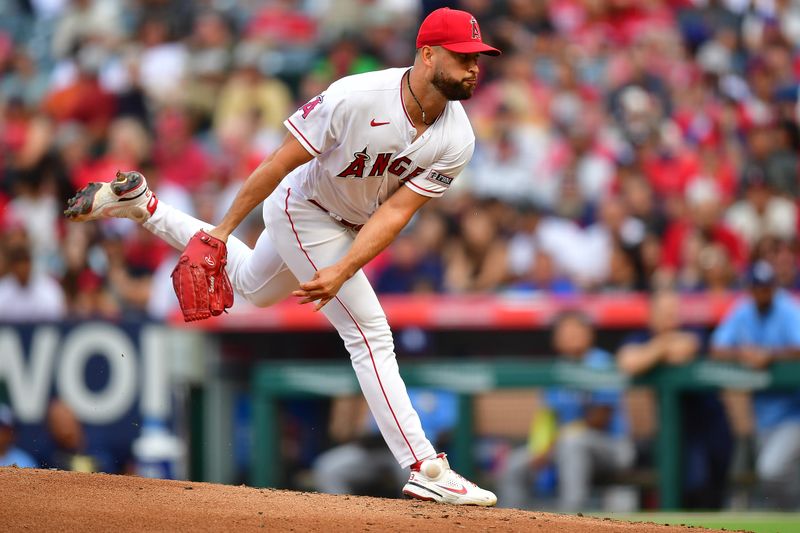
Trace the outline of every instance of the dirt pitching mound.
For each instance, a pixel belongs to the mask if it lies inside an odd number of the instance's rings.
[[[688,531],[684,528],[505,509],[448,506],[434,503],[350,496],[339,496],[191,482],[146,479],[137,477],[11,468],[0,468],[0,529],[14,531],[80,531],[93,532],[188,531],[351,532],[355,531],[430,532],[460,531],[501,532],[656,532]],[[691,531],[709,531],[695,528]]]

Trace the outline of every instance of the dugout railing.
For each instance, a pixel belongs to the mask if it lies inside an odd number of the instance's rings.
[[[707,389],[752,390],[800,388],[800,362],[777,363],[763,371],[755,371],[733,364],[701,361],[678,367],[660,367],[634,380],[615,371],[596,371],[574,364],[556,361],[530,361],[508,360],[456,362],[449,361],[402,362],[401,373],[408,387],[428,387],[451,391],[458,394],[458,417],[454,437],[454,468],[468,477],[475,476],[472,445],[475,441],[474,414],[474,397],[479,394],[501,389],[560,386],[585,390],[599,390],[618,387],[647,386],[655,390],[659,403],[656,466],[661,509],[676,510],[680,503],[681,471],[681,421],[680,398],[681,392]],[[256,486],[275,486],[280,477],[279,421],[278,402],[283,398],[309,396],[328,397],[356,394],[361,391],[350,363],[307,363],[271,361],[258,364],[252,377],[254,449],[260,451],[252,456],[252,484]]]

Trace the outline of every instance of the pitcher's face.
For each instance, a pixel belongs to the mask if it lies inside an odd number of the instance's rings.
[[[477,76],[479,72],[478,61],[479,53],[465,54],[453,52],[438,46],[433,48],[435,61],[432,83],[440,93],[449,100],[465,100],[471,97],[477,85]]]

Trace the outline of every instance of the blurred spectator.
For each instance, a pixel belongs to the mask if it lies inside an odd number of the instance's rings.
[[[556,276],[565,275],[579,289],[594,286],[603,279],[607,271],[598,272],[595,268],[595,262],[587,257],[588,248],[585,244],[584,233],[578,225],[572,221],[546,214],[542,207],[523,200],[514,204],[517,210],[518,217],[516,230],[509,240],[507,256],[508,263],[507,270],[511,280],[530,272],[536,260],[536,255],[541,251],[549,255],[553,260]]]
[[[195,2],[191,0],[140,0],[134,4],[128,5],[129,15],[132,21],[139,25],[148,20],[157,20],[162,21],[168,34],[177,39],[186,38],[191,32],[193,23],[198,6],[206,6],[208,2]]]
[[[567,132],[567,140],[574,163],[575,180],[581,196],[589,205],[595,205],[602,198],[612,192],[616,171],[616,166],[608,149],[602,145],[597,133],[592,129],[598,126],[583,123],[583,119],[591,122],[592,118],[576,117],[576,124],[571,125]]]
[[[718,244],[707,244],[698,252],[697,259],[698,265],[696,270],[700,274],[695,287],[683,286],[684,289],[703,291],[710,295],[724,293],[739,287],[737,272],[731,261],[727,251],[724,247]]]
[[[137,71],[139,76],[139,83],[147,96],[157,104],[169,104],[180,100],[180,92],[188,72],[189,53],[185,44],[176,40],[175,30],[171,26],[166,18],[152,16],[144,19],[138,29],[137,53],[138,59]]]
[[[48,122],[41,117],[29,116],[25,120],[23,137],[16,153],[11,149],[11,164],[7,169],[7,186],[12,197],[3,216],[6,224],[24,229],[30,241],[35,267],[40,269],[54,260],[54,255],[57,247],[59,218],[58,203],[61,191],[64,187],[65,176],[60,172],[58,158],[51,155],[49,151],[49,144],[52,140],[52,131]]]
[[[2,111],[2,120],[0,120],[0,145],[2,152],[3,171],[7,176],[10,182],[6,186],[13,185],[28,178],[47,152],[48,146],[51,141],[51,127],[48,120],[43,116],[35,112],[33,108],[27,107],[21,97],[11,97],[6,101]]]
[[[776,124],[773,139],[773,149],[767,167],[767,178],[778,193],[790,198],[796,198],[800,192],[800,186],[798,182],[796,172],[800,165],[800,157],[798,157],[798,149],[800,149],[800,132],[798,128],[796,112],[797,97],[794,95],[789,101],[791,113],[791,118]],[[794,84],[791,89],[795,89]]]
[[[343,37],[333,42],[324,57],[320,58],[314,66],[314,74],[321,79],[333,81],[345,76],[373,71],[380,68],[379,62],[367,52],[351,37]]]
[[[798,240],[776,240],[774,256],[769,259],[775,270],[777,285],[783,289],[796,291],[800,289],[800,265],[798,265]]]
[[[98,247],[90,244],[92,226],[76,224],[68,224],[63,242],[63,249],[62,254],[64,262],[61,281],[64,291],[68,316],[80,319],[89,318],[117,319],[120,313],[119,305],[109,292],[107,280],[99,264]],[[90,263],[95,263],[93,268]]]
[[[264,48],[255,42],[242,42],[236,48],[234,54],[234,70],[222,85],[218,100],[215,102],[214,127],[219,132],[224,125],[234,120],[250,122],[254,121],[267,134],[282,137],[283,129],[282,123],[290,111],[292,103],[292,95],[287,85],[278,78],[264,75],[261,59],[264,52]],[[273,140],[273,148],[279,143]]]
[[[712,335],[712,355],[720,360],[737,362],[755,371],[765,370],[774,362],[800,359],[800,308],[790,295],[777,288],[775,271],[767,261],[759,260],[751,266],[748,273],[749,293],[727,313]],[[772,390],[753,393],[753,407],[756,424],[756,472],[766,491],[771,505],[787,509],[796,509],[800,502],[800,393],[796,390],[777,391]]]
[[[163,108],[156,118],[156,143],[153,153],[154,163],[163,180],[186,189],[190,192],[195,192],[205,185],[212,175],[212,162],[203,147],[197,139],[193,137],[193,125],[190,117],[185,110],[177,108]]]
[[[52,39],[52,52],[55,57],[62,58],[72,56],[84,44],[91,41],[102,43],[106,47],[113,46],[125,37],[124,27],[120,3],[107,0],[71,0],[57,18]]]
[[[402,485],[406,473],[397,463],[383,441],[377,428],[368,411],[366,402],[359,398],[337,398],[333,400],[330,431],[335,440],[343,443],[335,446],[320,454],[313,462],[312,469],[315,490],[331,494],[348,494],[390,497],[399,497],[398,487]]]
[[[73,187],[77,190],[92,182],[109,180],[119,170],[140,169],[151,155],[151,139],[143,124],[133,118],[119,118],[110,123],[108,133],[105,153],[97,159],[81,161],[74,170],[71,179]],[[77,153],[75,157],[81,157]]]
[[[510,110],[502,111],[497,112],[497,132],[477,148],[474,159],[474,166],[470,175],[470,189],[478,198],[496,198],[510,203],[522,200],[526,200],[548,206],[553,206],[557,197],[559,185],[556,175],[545,161],[549,150],[551,140],[546,131],[535,126],[519,124],[519,111]]]
[[[14,98],[21,100],[26,108],[34,109],[41,103],[49,88],[47,76],[41,71],[38,64],[27,51],[18,47],[15,51],[9,72],[0,80],[0,104]]]
[[[638,143],[633,145],[634,153],[634,161],[639,164],[644,175],[657,194],[664,198],[682,197],[687,194],[689,185],[698,175],[700,171],[700,165],[699,154],[684,143],[677,126],[673,123],[664,123],[654,126],[639,135],[643,138]],[[712,182],[715,187],[720,187],[712,177],[707,177],[708,181]]]
[[[366,4],[358,0],[320,1],[321,11],[314,14],[321,23],[318,29],[321,34],[322,42],[328,42],[344,35],[367,35],[384,29],[384,24],[390,25],[404,31],[408,31],[418,20],[420,4],[419,0],[377,0]],[[403,46],[406,58],[414,51],[408,50],[406,42]],[[459,9],[469,9],[463,6]]]
[[[444,280],[444,266],[441,256],[441,250],[445,236],[446,229],[444,221],[435,211],[430,210],[421,212],[412,223],[411,229],[399,235],[388,251],[388,263],[377,274],[375,284],[376,293],[424,293],[441,292]]]
[[[137,227],[131,236],[125,240],[110,238],[104,241],[104,247],[106,254],[109,289],[115,297],[123,311],[127,316],[143,318],[146,314],[151,290],[152,278],[161,263],[167,258],[172,256],[168,245],[143,228]]]
[[[800,193],[797,177],[797,172],[799,161],[796,153],[793,153],[786,136],[770,124],[757,124],[746,131],[746,138],[747,160],[743,163],[742,174],[745,185],[752,181],[761,181],[775,193],[795,197]]]
[[[311,46],[315,43],[317,28],[315,21],[306,13],[302,9],[301,3],[297,0],[278,0],[262,5],[257,5],[252,8],[251,16],[244,30],[244,35],[249,38],[276,45]]]
[[[553,259],[549,253],[543,250],[538,250],[535,254],[532,262],[527,271],[518,273],[506,287],[510,292],[529,292],[559,295],[574,294],[578,290],[568,277],[558,272]]]
[[[24,241],[19,243],[7,244],[3,252],[6,273],[0,280],[0,301],[15,304],[0,306],[0,321],[11,322],[31,322],[60,320],[65,317],[65,305],[63,292],[59,284],[48,275],[34,270],[30,246]]]
[[[718,244],[724,248],[737,272],[743,268],[746,257],[746,249],[740,238],[724,224],[721,218],[721,205],[718,187],[708,180],[698,180],[689,187],[686,193],[687,213],[685,217],[671,223],[664,237],[664,244],[662,266],[684,284],[691,286],[699,277],[697,270],[699,252],[706,244]]]
[[[627,423],[620,390],[581,391],[552,388],[544,391],[542,407],[535,413],[528,444],[514,451],[508,458],[498,483],[500,504],[507,507],[526,508],[529,504],[533,475],[540,475],[548,469],[555,467],[557,479],[559,508],[565,511],[585,510],[589,500],[593,479],[604,474],[612,474],[631,467],[635,459],[634,445],[627,432]],[[553,349],[560,360],[580,365],[593,370],[612,370],[615,366],[613,356],[607,352],[594,346],[594,329],[586,317],[578,312],[564,312],[553,325]]]
[[[586,197],[577,180],[575,164],[570,162],[560,176],[559,183],[553,203],[553,214],[568,219],[573,220],[580,224],[582,224],[591,219],[594,206],[590,200]]]
[[[661,75],[655,72],[654,64],[647,48],[643,43],[637,43],[618,54],[615,72],[616,82],[608,97],[608,107],[612,115],[616,120],[624,138],[632,145],[637,146],[646,141],[650,135],[658,129],[663,118],[672,115],[672,102],[666,85]]]
[[[751,248],[759,239],[770,236],[782,239],[792,239],[796,236],[798,221],[796,204],[785,197],[777,195],[770,183],[757,167],[751,167],[748,174],[743,176],[741,184],[743,191],[742,199],[728,208],[725,217],[726,224],[746,241]]]
[[[641,220],[631,216],[625,202],[619,197],[609,195],[599,201],[597,222],[586,229],[584,240],[586,269],[596,272],[598,280],[605,280],[606,289],[612,287],[618,290],[643,290],[647,282],[640,256],[640,248],[645,238],[645,227]]]
[[[445,251],[447,266],[445,273],[445,285],[450,293],[479,292],[496,290],[506,277],[506,264],[507,244],[500,234],[495,222],[486,209],[479,206],[462,214],[459,223],[459,238],[449,243]]]
[[[14,446],[15,438],[13,414],[10,408],[4,404],[0,404],[0,467],[15,466],[21,468],[38,468],[39,466],[32,456],[18,447]]]
[[[55,399],[50,402],[47,413],[47,427],[53,441],[54,446],[49,456],[44,462],[43,467],[82,472],[127,473],[128,465],[120,465],[109,449],[98,446],[88,438],[86,430],[70,407],[63,400]]]
[[[723,506],[729,466],[732,453],[732,438],[725,411],[715,392],[687,393],[681,397],[682,425],[680,434],[683,440],[681,449],[684,457],[682,507],[696,509],[719,509]],[[703,345],[700,333],[681,324],[680,300],[676,292],[660,291],[651,296],[649,306],[650,312],[648,329],[629,335],[623,342],[617,353],[617,363],[621,371],[632,376],[643,374],[661,365],[676,366],[685,364],[697,358]]]
[[[189,44],[187,67],[187,80],[182,102],[190,111],[197,121],[201,130],[207,129],[210,124],[220,89],[227,78],[232,62],[234,44],[231,25],[221,13],[210,11],[199,14],[195,19],[193,31],[188,40]]]
[[[634,172],[624,174],[620,181],[620,195],[625,203],[630,215],[642,222],[647,232],[659,237],[663,235],[667,225],[666,214],[661,206],[657,204],[657,198],[652,187],[643,176]]]
[[[624,248],[620,243],[614,243],[611,248],[608,264],[608,275],[603,281],[600,288],[602,291],[615,292],[631,292],[640,289],[643,282],[641,277],[638,273],[637,262],[637,258],[634,251]]]
[[[105,58],[105,49],[86,45],[76,53],[75,58],[69,60],[64,79],[53,85],[43,104],[43,109],[54,119],[59,122],[70,121],[77,121],[85,125],[92,135],[93,142],[100,143],[108,125],[116,109],[115,96],[102,85],[99,77]]]

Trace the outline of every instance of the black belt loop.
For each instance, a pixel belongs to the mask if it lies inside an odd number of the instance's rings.
[[[325,212],[339,223],[347,228],[357,232],[363,227],[363,224],[356,224],[352,223],[333,213],[316,201],[312,199],[308,199],[309,202]]]

